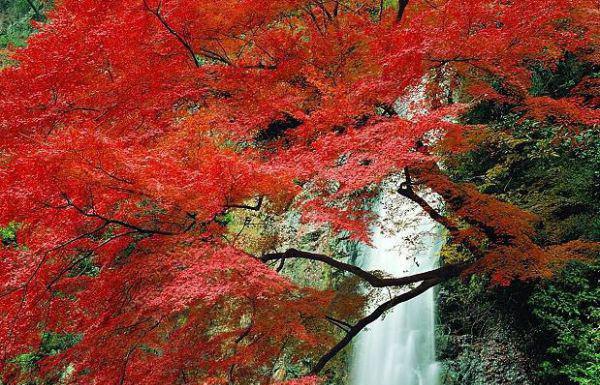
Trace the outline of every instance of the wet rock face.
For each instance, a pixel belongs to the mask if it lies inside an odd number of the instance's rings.
[[[470,282],[465,284],[454,281],[443,286],[438,293],[439,313],[438,311],[439,323],[437,335],[438,358],[444,368],[440,385],[535,385],[531,368],[532,362],[522,348],[522,338],[512,326],[509,317],[504,316],[491,299],[482,294],[483,284]]]
[[[487,341],[478,341],[473,343],[470,336],[455,336],[450,339],[446,351],[439,352],[443,355],[450,354],[445,357],[440,357],[443,366],[442,385],[527,385],[533,384],[528,375],[528,361],[526,356],[520,352],[509,338],[498,338]]]

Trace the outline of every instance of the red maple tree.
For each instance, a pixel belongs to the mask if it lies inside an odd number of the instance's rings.
[[[12,65],[0,72],[0,226],[13,225],[17,232],[3,240],[0,263],[0,372],[6,384],[36,375],[71,383],[104,384],[268,383],[282,350],[316,357],[312,373],[317,374],[357,333],[391,307],[417,295],[445,279],[462,274],[485,273],[497,284],[549,274],[549,263],[575,256],[588,245],[577,243],[546,249],[534,244],[534,216],[482,194],[472,186],[455,184],[438,169],[439,153],[463,151],[476,127],[459,124],[455,118],[472,105],[486,99],[510,104],[527,118],[543,120],[551,117],[571,127],[598,124],[597,98],[567,97],[556,99],[529,96],[530,64],[551,66],[567,52],[597,63],[597,9],[595,1],[553,0],[496,1],[452,0],[346,1],[310,0],[61,0],[25,48],[11,52]],[[355,240],[368,241],[372,215],[364,208],[378,183],[399,172],[406,176],[398,191],[448,229],[451,241],[469,251],[471,260],[410,277],[383,278],[325,255],[293,249],[276,251],[266,248],[258,255],[231,241],[225,215],[244,210],[277,216],[294,209],[315,226],[327,226],[334,232],[347,231]],[[376,287],[419,284],[354,323],[333,318],[328,312],[334,293],[296,286],[267,263],[295,258],[319,261],[356,276]],[[37,373],[22,371],[15,357],[39,348],[45,332],[76,334],[81,340],[62,353],[42,356]],[[445,216],[436,211],[417,193],[422,186],[441,194],[448,208]],[[408,99],[423,87],[427,97],[418,100],[413,116],[399,116],[396,101]],[[343,329],[344,337],[336,343],[327,322]],[[447,103],[454,92],[460,92],[463,103]],[[439,140],[432,144],[425,140],[433,131]],[[313,376],[292,383],[314,383]]]

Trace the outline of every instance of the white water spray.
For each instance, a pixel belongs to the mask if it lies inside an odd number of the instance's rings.
[[[352,378],[352,385],[439,385],[439,365],[435,359],[435,310],[434,289],[428,291],[408,301],[397,306],[381,318],[370,325],[359,336],[355,345]],[[381,270],[392,276],[399,277],[429,270],[436,267],[443,239],[439,228],[434,221],[424,214],[416,204],[394,192],[390,191],[382,194],[377,209],[382,225],[375,231],[372,248],[367,252],[361,266],[367,270]],[[379,299],[379,303],[398,293],[386,292],[384,297]]]

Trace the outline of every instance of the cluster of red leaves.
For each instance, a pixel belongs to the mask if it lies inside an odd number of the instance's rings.
[[[597,44],[598,17],[600,13],[596,1],[539,1],[507,2],[500,5],[485,1],[477,2],[463,0],[442,2],[428,11],[417,14],[430,26],[426,31],[430,48],[427,58],[440,70],[451,64],[452,76],[462,80],[469,79],[465,84],[469,94],[476,100],[489,100],[516,105],[530,117],[543,121],[550,117],[556,118],[560,123],[591,125],[600,123],[600,119],[593,100],[584,100],[579,97],[566,97],[559,100],[531,96],[528,92],[531,86],[531,66],[536,65],[552,69],[567,50],[592,63],[599,64]],[[491,87],[491,81],[497,82],[495,87]],[[582,82],[593,81],[593,79],[586,79]],[[444,35],[444,39],[435,38]],[[440,85],[434,82],[433,87]]]
[[[310,350],[325,338],[315,326],[331,298],[330,293],[297,288],[254,258],[226,243],[222,214],[259,196],[281,209],[292,204],[308,213],[307,220],[332,223],[335,230],[350,230],[356,238],[366,240],[369,217],[361,208],[371,186],[407,167],[430,159],[414,147],[430,130],[457,135],[464,127],[448,122],[449,108],[404,119],[392,112],[397,99],[407,99],[425,80],[446,69],[478,91],[472,96],[524,98],[530,60],[553,61],[567,50],[584,50],[593,36],[593,2],[561,0],[508,2],[460,0],[411,2],[404,19],[398,22],[394,8],[380,8],[380,1],[235,0],[205,1],[175,0],[61,0],[25,48],[12,53],[16,64],[0,73],[0,209],[0,225],[19,223],[16,246],[10,241],[0,252],[0,371],[6,384],[24,375],[12,358],[39,348],[41,331],[80,333],[84,339],[64,353],[42,359],[40,366],[49,377],[71,364],[75,372],[63,380],[75,383],[120,384],[188,383],[190,378],[216,382],[266,382],[283,349]],[[573,99],[545,103],[544,116],[552,112],[586,123],[595,122],[593,113],[573,111]],[[504,217],[481,218],[477,207],[488,203],[476,200],[459,213],[476,221],[497,221],[502,228],[510,229],[516,219],[509,210]],[[482,95],[482,84],[490,78],[501,78],[510,90],[506,95]],[[428,108],[440,107],[445,89],[430,89]],[[91,260],[99,275],[75,273],[86,260]],[[541,101],[522,102],[537,116]],[[313,383],[312,378],[293,383]]]
[[[575,241],[564,244],[542,247],[535,243],[536,230],[535,225],[540,221],[536,216],[478,191],[475,186],[466,184],[460,185],[454,183],[446,176],[434,171],[424,174],[423,181],[443,197],[452,216],[460,219],[461,223],[456,224],[462,229],[456,232],[456,242],[461,243],[469,242],[478,248],[481,255],[467,273],[482,273],[490,275],[491,283],[497,285],[507,285],[516,280],[525,281],[541,277],[550,277],[554,271],[570,260],[587,258],[600,249],[600,245],[591,242]]]

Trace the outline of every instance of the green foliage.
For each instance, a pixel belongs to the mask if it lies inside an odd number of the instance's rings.
[[[12,362],[19,365],[23,371],[31,371],[37,368],[37,362],[47,356],[51,356],[59,353],[71,347],[81,340],[82,336],[72,334],[64,333],[44,332],[41,337],[41,343],[39,349],[35,351],[21,354],[14,358]]]
[[[77,256],[73,267],[69,271],[68,276],[73,277],[82,276],[84,275],[92,277],[97,277],[100,272],[100,267],[95,264],[93,256],[91,253],[84,253],[81,255]]]
[[[493,299],[490,292],[486,290],[488,283],[487,279],[478,276],[474,276],[465,282],[458,279],[453,279],[443,284],[439,297],[440,317],[445,328],[451,329],[454,334],[463,335],[468,335],[474,338],[482,337],[488,334],[490,328],[494,328],[497,324]]]
[[[534,66],[532,73],[532,85],[530,92],[532,95],[539,96],[545,95],[555,97],[564,97],[568,95],[570,90],[578,84],[584,76],[588,74],[592,70],[589,64],[579,62],[573,55],[567,55],[563,60],[557,63],[556,68],[551,69],[540,66]]]
[[[17,236],[18,224],[14,222],[10,222],[6,227],[0,227],[0,237],[2,245],[7,246],[17,246]]]
[[[565,127],[548,125],[525,119],[505,106],[486,102],[474,107],[464,119],[471,123],[485,123],[490,128],[473,150],[449,160],[447,170],[455,180],[473,183],[482,191],[534,213],[540,217],[537,241],[543,246],[575,240],[600,241],[600,136],[596,127],[567,131]],[[452,282],[444,286],[449,293],[442,297],[441,309],[442,325],[448,329],[443,333],[446,350],[458,349],[454,367],[463,383],[471,383],[468,376],[480,365],[480,355],[468,353],[477,344],[495,337],[498,325],[507,324],[520,336],[520,349],[529,356],[539,384],[547,385],[598,385],[600,376],[600,292],[598,286],[600,278],[600,263],[572,262],[550,281],[516,285],[505,289],[487,288],[472,281],[466,283]],[[598,69],[567,56],[552,69],[533,67],[531,94],[538,96],[563,97],[585,77],[598,77]],[[473,339],[462,346],[451,338],[459,335]]]
[[[492,122],[500,119],[510,110],[510,106],[505,104],[499,104],[492,101],[482,101],[471,108],[468,112],[463,118],[464,124],[484,124]]]
[[[600,378],[600,287],[598,283],[600,279],[600,258],[594,263],[587,264],[579,262],[570,263],[555,280],[544,282],[534,292],[529,301],[533,313],[538,321],[537,333],[540,341],[546,341],[546,357],[541,366],[540,375],[557,383],[561,376],[566,376],[575,383],[583,385],[597,385]]]
[[[549,243],[562,242],[579,238],[596,241],[600,240],[600,139],[595,128],[584,130],[575,135],[565,136],[560,127],[545,127],[533,121],[520,122],[518,116],[508,115],[494,126],[494,131],[490,132],[478,148],[453,160],[450,172],[456,180],[476,183],[482,191],[496,196],[541,216],[545,227],[540,229],[540,241]]]
[[[81,335],[76,335],[65,333],[44,332],[42,336],[42,343],[40,349],[40,354],[45,356],[57,354],[71,347],[81,340]]]
[[[0,0],[0,47],[15,46],[19,47],[25,45],[27,37],[34,31],[31,23],[32,20],[40,21],[44,21],[44,12],[49,7],[49,3],[43,3],[38,0]]]

